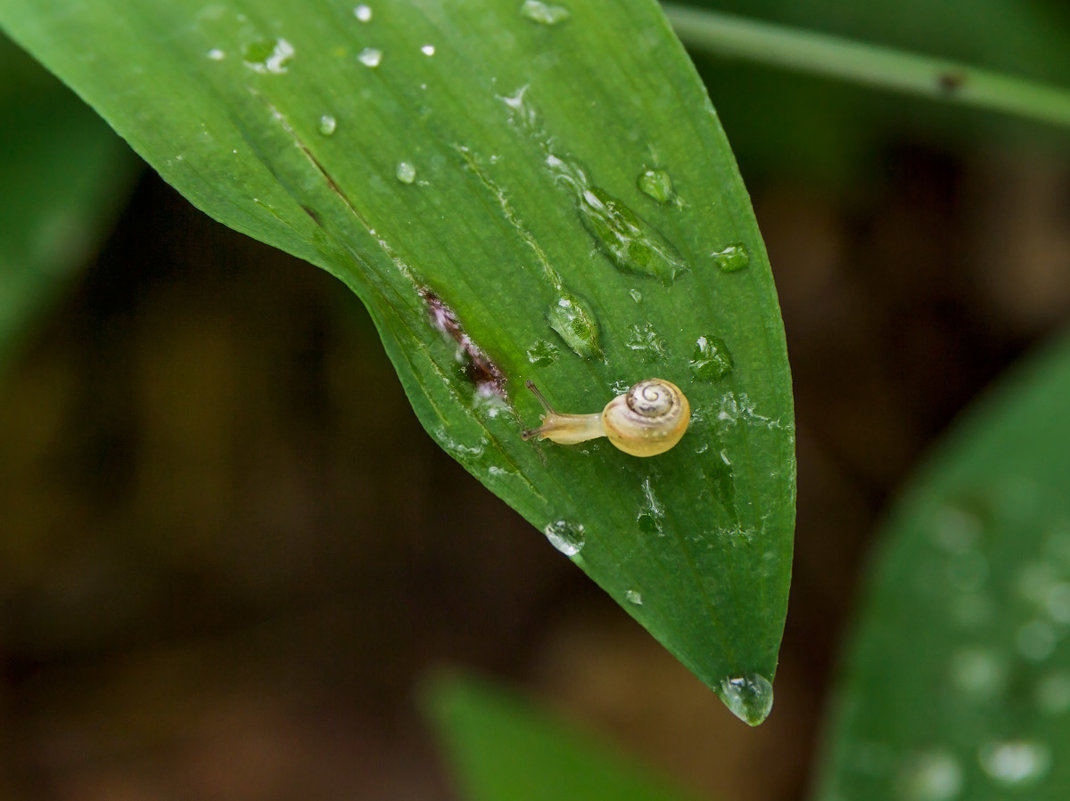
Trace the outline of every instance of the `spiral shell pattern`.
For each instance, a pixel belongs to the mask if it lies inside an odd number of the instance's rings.
[[[636,456],[651,456],[665,452],[679,442],[686,430],[690,419],[690,410],[688,402],[682,391],[673,383],[663,379],[652,378],[638,382],[622,395],[613,399],[603,410],[602,421],[606,435],[617,448]]]

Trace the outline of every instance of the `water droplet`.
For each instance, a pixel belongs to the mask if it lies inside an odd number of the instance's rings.
[[[577,209],[584,225],[600,247],[620,270],[657,278],[667,285],[672,283],[678,275],[689,269],[679,252],[654,228],[625,205],[598,187],[587,186],[579,189],[577,196]]]
[[[750,257],[749,252],[743,244],[732,244],[719,251],[714,251],[711,255],[716,266],[723,272],[735,272],[744,269],[749,265]]]
[[[328,136],[332,135],[335,131],[337,126],[337,120],[331,115],[325,114],[320,117],[318,128],[321,134]]]
[[[429,57],[434,55],[436,51],[434,45],[430,44],[426,44],[421,47],[421,51],[424,55]]]
[[[1007,786],[1020,786],[1037,782],[1045,775],[1050,765],[1051,757],[1049,748],[1043,743],[1029,740],[1007,740],[991,742],[981,746],[978,752],[978,759],[983,770],[998,783]]]
[[[694,351],[689,365],[696,378],[703,380],[714,380],[722,378],[733,369],[733,360],[725,342],[721,338],[711,335],[703,335],[696,340]]]
[[[527,349],[526,353],[529,363],[538,366],[546,366],[555,362],[558,358],[560,353],[558,348],[550,342],[545,340],[539,340]]]
[[[578,355],[584,358],[602,358],[602,353],[598,328],[593,315],[576,297],[568,293],[563,293],[556,303],[548,312],[547,319],[551,328],[560,335],[565,344]]]
[[[1040,710],[1051,715],[1063,714],[1070,710],[1070,673],[1062,671],[1056,671],[1048,674],[1039,679],[1034,689],[1036,703]]]
[[[951,801],[959,795],[963,782],[963,771],[959,762],[951,753],[941,750],[926,752],[907,759],[897,778],[898,796],[904,801]]]
[[[395,175],[398,181],[404,184],[411,184],[415,181],[416,173],[415,167],[410,163],[402,161],[396,165]]]
[[[565,21],[571,16],[568,8],[543,2],[539,0],[525,0],[521,7],[520,13],[525,18],[538,23],[548,25],[555,25]]]
[[[960,691],[979,700],[990,699],[998,694],[1005,686],[1007,675],[1006,664],[992,651],[980,648],[970,648],[958,652],[952,657],[950,669],[952,683]]]
[[[635,303],[641,303],[643,298],[642,293],[637,289],[633,288],[629,290],[629,294]]]
[[[358,54],[357,58],[361,63],[370,68],[374,68],[378,67],[382,59],[382,51],[375,48],[365,48]]]
[[[242,57],[247,66],[259,73],[281,74],[286,72],[289,64],[295,53],[293,46],[284,39],[280,38],[273,40],[263,40],[246,44],[242,49]]]
[[[584,533],[584,527],[580,524],[576,524],[563,520],[558,520],[550,523],[544,529],[544,534],[553,547],[566,556],[573,557],[580,553],[585,544]]]
[[[645,502],[636,517],[638,527],[646,533],[659,534],[663,533],[663,519],[665,514],[664,507],[656,496],[648,476],[643,482],[641,486]]]
[[[665,354],[665,344],[651,324],[647,322],[643,324],[633,324],[629,330],[629,337],[625,344],[628,349],[640,353],[649,361],[663,358]]]
[[[662,169],[647,168],[638,176],[637,185],[640,190],[658,202],[665,204],[669,203],[674,197],[673,185],[669,173]]]
[[[220,61],[224,59],[226,54],[223,50],[217,48],[213,48],[208,51],[206,55],[208,59],[215,61]]]
[[[721,681],[720,686],[722,700],[731,712],[748,725],[756,726],[767,718],[773,706],[773,689],[769,680],[760,674],[751,673],[743,676],[726,678]]]
[[[361,22],[365,23],[371,21],[373,14],[372,10],[367,4],[359,4],[353,10],[354,16]]]
[[[1016,642],[1019,653],[1024,657],[1033,661],[1042,661],[1050,656],[1054,650],[1056,642],[1056,634],[1053,626],[1045,620],[1034,620],[1022,626],[1018,631],[1016,637]]]
[[[625,598],[630,603],[637,606],[642,605],[643,602],[641,593],[633,589],[629,589],[625,591]]]

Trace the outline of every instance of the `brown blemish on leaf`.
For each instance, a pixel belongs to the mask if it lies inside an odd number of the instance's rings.
[[[461,324],[455,312],[434,292],[426,288],[421,288],[417,291],[426,305],[432,325],[438,330],[456,342],[462,357],[465,375],[475,386],[478,394],[485,396],[495,394],[506,400],[505,377],[500,369],[479,346],[474,343]]]

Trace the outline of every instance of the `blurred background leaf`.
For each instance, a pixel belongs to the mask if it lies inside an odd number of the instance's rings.
[[[613,751],[591,733],[583,732],[525,700],[473,676],[441,673],[427,681],[423,693],[426,713],[433,723],[453,775],[465,801],[580,801],[608,797],[619,801],[684,801],[691,798],[624,755]]]
[[[27,339],[31,325],[67,287],[106,235],[130,192],[139,163],[112,130],[68,89],[0,34],[0,186],[4,187],[0,197],[0,374],[4,371],[17,348]]]
[[[1019,792],[1032,799],[1064,799],[1070,789],[1070,512],[1070,417],[1065,399],[1070,395],[1070,339],[1066,337],[1013,371],[951,431],[894,511],[879,550],[842,678],[819,799],[865,798],[919,801],[1000,798]]]
[[[1048,148],[1058,148],[1062,138],[1018,121],[918,100],[890,99],[887,94],[826,79],[791,74],[779,69],[691,53],[712,95],[745,173],[791,177],[844,191],[881,180],[881,150],[903,135],[920,136],[937,146],[960,147],[995,141],[1005,144],[1027,137]],[[689,5],[727,12],[954,60],[1041,81],[1070,86],[1070,65],[1064,56],[1070,28],[1070,13],[1064,4],[1042,0],[1023,3],[1010,0],[955,0],[939,3],[911,0],[854,5],[825,0],[701,0]]]

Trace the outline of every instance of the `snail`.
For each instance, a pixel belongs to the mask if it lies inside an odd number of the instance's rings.
[[[541,427],[522,432],[521,437],[526,440],[536,436],[561,444],[574,444],[605,436],[617,448],[633,456],[646,457],[657,455],[669,450],[677,444],[687,429],[690,418],[690,407],[685,395],[675,384],[663,379],[651,378],[638,382],[625,393],[612,399],[599,414],[565,414],[556,412],[530,380],[525,384],[535,395],[546,410],[541,419]]]

